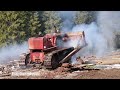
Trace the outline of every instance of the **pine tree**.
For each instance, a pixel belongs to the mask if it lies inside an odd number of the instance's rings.
[[[24,41],[26,33],[25,35],[25,24],[26,26],[25,22],[26,20],[25,11],[1,11],[0,14],[0,23],[1,21],[0,25],[1,29],[0,27],[0,33],[1,31],[0,35],[0,39],[1,43],[0,41],[0,46],[5,46],[16,43],[20,43],[20,42]]]
[[[29,26],[28,30],[30,34],[29,35],[30,37],[33,36],[37,35],[40,31],[41,33],[40,27],[41,25],[39,19],[39,15],[37,11],[28,12],[32,15],[30,15],[30,19],[28,25],[29,23],[28,27]]]
[[[18,16],[17,16],[15,21],[16,23],[17,25],[18,23],[17,29],[16,27],[14,33],[16,36],[17,37],[13,40],[17,43],[21,43],[25,41],[26,37],[26,23],[28,23],[27,18],[26,11],[16,11],[16,12]]]
[[[11,44],[9,43],[14,43],[14,41],[17,36],[17,32],[16,31],[20,24],[16,22],[18,21],[17,18],[18,14],[14,11],[1,11],[0,15],[1,19],[0,21],[2,22],[0,24],[2,33],[1,34],[1,42],[2,40],[1,44],[2,46],[2,44],[5,45],[5,46]]]
[[[29,39],[27,38],[34,36],[40,32],[43,34],[45,33],[49,33],[54,30],[54,26],[56,26],[56,29],[59,29],[61,24],[60,20],[61,20],[57,13],[54,11],[38,11],[40,12],[36,11],[0,11],[0,47],[6,46],[12,44],[19,43],[19,44],[27,40]]]
[[[77,24],[88,23],[90,23],[95,19],[93,18],[94,12],[90,11],[77,11],[75,17],[74,18],[74,22],[77,26]]]
[[[49,33],[54,32],[56,26],[56,30],[57,28],[59,30],[61,26],[61,19],[58,14],[57,12],[53,11],[44,11],[42,15],[42,20],[44,25],[45,31],[45,33]]]

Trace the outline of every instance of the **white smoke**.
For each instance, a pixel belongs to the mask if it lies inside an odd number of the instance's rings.
[[[114,50],[116,45],[115,44],[115,35],[118,34],[120,35],[120,11],[99,11],[97,15],[97,22],[99,26],[101,32],[107,41],[107,47],[110,51]]]
[[[74,22],[73,24],[73,19],[76,14],[76,11],[59,11],[59,14],[63,21],[62,25],[63,25],[61,29],[63,30],[60,32],[67,32],[72,29]]]
[[[71,11],[71,12],[70,12],[65,11],[61,13],[65,16],[63,17],[67,17],[67,19],[66,18],[64,22],[63,20],[63,26],[62,31],[65,32],[73,32],[84,31],[85,33],[85,37],[87,44],[88,42],[88,47],[87,45],[86,49],[82,50],[82,52],[78,54],[88,55],[86,54],[94,54],[98,56],[102,55],[106,50],[107,48],[106,39],[103,37],[102,32],[101,34],[99,28],[96,23],[97,22],[93,22],[90,24],[84,24],[84,23],[79,25],[73,26],[71,26],[73,22],[70,21],[73,21],[73,17],[74,17],[76,12]],[[79,41],[81,40],[75,40],[73,41],[67,42],[65,46],[71,46],[75,47],[79,45],[77,44],[81,44],[83,43]],[[68,28],[71,27],[73,28]],[[67,22],[65,21],[67,20]]]
[[[106,52],[110,52],[115,49],[115,36],[116,34],[120,34],[120,11],[99,11],[97,12],[97,16],[96,21],[98,22],[93,22],[90,24],[84,24],[84,23],[79,25],[73,26],[73,28],[66,31],[69,32],[84,31],[85,33],[85,37],[86,41],[88,44],[88,46],[81,50],[76,54],[72,57],[75,58],[77,56],[79,56],[84,55],[82,56],[91,55],[102,56],[106,54]],[[78,41],[72,41],[74,42],[70,42],[67,46],[71,45],[74,46],[78,46],[75,44],[78,44]],[[64,28],[63,26],[63,30],[64,32]],[[70,19],[69,21],[71,21]]]
[[[103,52],[105,52],[107,48],[106,49],[107,46],[106,41],[102,34],[102,33],[99,32],[99,29],[96,23],[94,22],[90,23],[92,24],[85,24],[77,25],[73,27],[72,32],[83,31],[85,32],[85,38],[88,45],[88,46],[84,48],[87,48],[83,50],[85,50],[84,53],[85,54],[86,53],[87,54],[91,54],[91,53],[95,55],[100,56],[103,54],[105,53]],[[73,44],[75,42],[76,43],[74,40]]]
[[[18,44],[8,46],[4,48],[1,48],[0,51],[0,64],[9,62],[10,61],[14,60],[18,60],[20,55],[21,54],[27,52],[28,48],[27,42],[24,42],[24,43],[20,45]]]
[[[86,41],[88,44],[88,46],[79,51],[74,57],[82,55],[84,56],[93,54],[92,55],[100,56],[105,55],[106,52],[111,51],[115,49],[115,41],[114,43],[115,35],[119,33],[120,33],[120,11],[99,11],[97,12],[97,16],[96,21],[98,22],[93,22],[90,24],[84,24],[84,23],[79,25],[73,26],[73,22],[72,21],[74,16],[76,12],[77,11],[60,11],[60,16],[64,19],[63,24],[62,31],[65,32],[69,32],[84,31],[85,33],[85,37]],[[12,45],[5,48],[0,49],[0,63],[5,62],[7,62],[9,60],[19,59],[18,58],[21,53],[27,52],[26,51],[28,50],[28,46],[26,41],[24,44],[20,45]],[[77,46],[79,41],[77,40],[67,44],[69,45],[67,46],[71,46],[75,47]]]

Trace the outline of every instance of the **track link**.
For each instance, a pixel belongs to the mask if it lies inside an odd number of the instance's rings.
[[[68,48],[65,48],[57,50],[51,52],[46,55],[46,59],[44,60],[44,64],[42,65],[46,66],[44,67],[50,69],[54,69],[60,66],[59,62],[61,61],[59,60],[62,60],[59,55],[60,55],[59,52],[63,52],[67,50],[68,50]]]
[[[46,59],[44,60],[44,64],[45,68],[47,68],[51,69],[52,67],[52,62],[51,61],[53,53],[50,53],[46,55]]]

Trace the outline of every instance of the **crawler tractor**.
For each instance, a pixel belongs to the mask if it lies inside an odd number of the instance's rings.
[[[61,33],[57,33],[47,34],[43,36],[33,37],[29,38],[28,42],[29,52],[30,53],[25,54],[25,59],[24,59],[26,67],[27,66],[30,64],[38,64],[46,68],[53,69],[55,69],[60,66],[64,63],[70,63],[71,60],[70,60],[73,55],[79,51],[79,50],[87,45],[85,40],[85,36],[84,31],[82,32],[75,32]],[[68,46],[69,41],[70,42],[74,43],[74,40],[77,40],[78,38],[81,42],[82,40],[82,45],[79,45],[75,47],[71,46]]]

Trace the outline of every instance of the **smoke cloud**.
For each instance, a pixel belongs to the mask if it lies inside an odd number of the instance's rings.
[[[120,11],[96,11],[96,17],[97,15],[96,21],[89,24],[83,24],[85,23],[78,25],[74,26],[73,21],[73,17],[75,16],[76,12],[77,11],[59,11],[59,13],[63,21],[62,33],[63,32],[69,32],[84,31],[85,33],[85,37],[86,41],[88,44],[88,46],[87,46],[78,52],[74,57],[79,56],[93,55],[100,56],[105,55],[106,52],[114,50],[116,46],[115,41],[115,35],[120,33]],[[20,54],[26,52],[27,52],[28,48],[27,42],[26,42],[21,45],[12,45],[5,48],[0,49],[0,63],[4,63],[11,60],[18,59]],[[68,46],[77,46],[78,42],[78,40],[68,43]]]
[[[84,55],[93,54],[99,56],[100,56],[106,51],[107,47],[106,41],[102,34],[102,33],[99,32],[99,29],[96,23],[94,22],[90,23],[92,24],[87,24],[75,25],[77,26],[73,27],[72,32],[80,31],[84,31],[85,33],[85,38],[88,45],[86,48],[85,46],[84,53],[82,52],[81,55],[83,53]]]
[[[74,16],[76,15],[76,11],[59,11],[59,14],[63,21],[62,24],[62,29],[61,27],[62,31],[63,32],[67,32],[72,29],[73,25],[74,25],[73,20]]]
[[[81,56],[82,54],[82,56],[91,55],[101,56],[106,55],[107,52],[111,52],[111,51],[115,50],[116,46],[115,39],[116,34],[120,33],[120,11],[97,11],[96,13],[97,17],[95,21],[90,24],[83,24],[85,23],[78,25],[74,26],[70,26],[73,28],[71,29],[69,28],[65,30],[63,24],[63,32],[69,32],[84,31],[85,33],[85,37],[86,41],[88,44],[89,45],[78,52],[78,53],[73,56],[73,58],[77,56]],[[74,42],[70,42],[68,46],[71,45],[75,46],[76,45],[78,41],[72,41]],[[69,24],[70,22],[68,23],[67,27],[68,26],[72,24]],[[66,20],[65,23],[67,23]],[[71,19],[73,18],[68,18]],[[68,20],[70,21],[71,21],[72,20]],[[70,15],[69,13],[68,15]]]
[[[97,22],[100,30],[104,37],[107,41],[107,47],[109,51],[114,50],[116,46],[115,39],[115,35],[120,34],[120,11],[99,11],[97,14]]]
[[[24,43],[20,45],[16,44],[17,45],[11,45],[4,48],[1,48],[0,51],[0,64],[3,64],[4,62],[4,64],[8,62],[8,61],[17,60],[19,59],[20,54],[27,52],[28,48],[27,42],[24,42]]]

